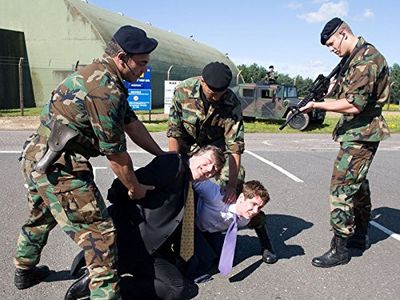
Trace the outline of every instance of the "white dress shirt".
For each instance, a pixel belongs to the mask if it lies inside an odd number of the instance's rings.
[[[208,180],[204,181],[193,183],[193,188],[195,195],[195,199],[197,199],[197,205],[196,218],[195,222],[198,228],[202,231],[206,231],[211,233],[218,232],[223,232],[227,230],[233,219],[233,216],[236,212],[236,204],[227,204],[222,201],[223,197],[220,186]],[[238,217],[237,220],[238,228],[243,228],[249,223],[249,219]]]

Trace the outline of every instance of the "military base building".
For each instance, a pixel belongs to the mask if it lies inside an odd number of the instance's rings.
[[[0,109],[7,108],[18,108],[20,104],[20,95],[22,90],[24,107],[43,106],[50,97],[52,91],[66,76],[74,71],[77,66],[84,66],[103,54],[106,44],[111,38],[114,32],[121,26],[129,24],[144,29],[148,35],[159,41],[159,46],[152,54],[150,63],[151,67],[151,88],[152,108],[162,107],[164,102],[164,80],[182,80],[189,77],[200,75],[203,67],[211,61],[220,61],[230,66],[235,79],[238,73],[237,67],[226,55],[211,47],[193,40],[126,17],[121,14],[108,11],[81,0],[37,0],[33,1],[19,0],[0,0],[0,73]]]

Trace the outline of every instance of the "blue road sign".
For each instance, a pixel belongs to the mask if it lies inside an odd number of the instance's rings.
[[[129,91],[128,102],[130,106],[133,110],[151,110],[151,89],[130,89]]]
[[[152,67],[148,66],[145,73],[143,73],[141,77],[134,83],[128,82],[129,81],[124,81],[125,86],[128,90],[128,102],[133,110],[151,110],[151,68]]]

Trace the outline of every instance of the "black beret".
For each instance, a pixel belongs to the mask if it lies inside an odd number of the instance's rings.
[[[205,66],[202,72],[203,79],[209,88],[214,91],[218,92],[226,90],[230,84],[232,79],[232,73],[229,67],[223,63],[219,62],[212,62]]]
[[[337,30],[343,22],[344,21],[337,17],[336,17],[332,19],[324,26],[324,27],[321,33],[321,40],[320,40],[322,45],[325,45],[327,41]]]
[[[155,39],[147,37],[146,32],[141,29],[129,25],[125,25],[118,29],[116,33],[114,34],[113,38],[127,54],[146,54],[151,52],[157,47],[158,43]]]

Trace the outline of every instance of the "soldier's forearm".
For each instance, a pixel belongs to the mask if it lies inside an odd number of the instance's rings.
[[[127,152],[117,153],[106,156],[109,161],[111,169],[126,187],[130,191],[134,193],[135,188],[139,185],[137,178],[134,172],[132,160]]]
[[[229,185],[236,188],[237,180],[238,175],[241,161],[241,155],[236,153],[234,153],[229,155]]]
[[[164,152],[163,151],[155,141],[150,134],[143,124],[138,120],[135,121],[130,123],[125,126],[125,131],[134,143],[135,143],[140,147],[145,150],[154,155],[160,155]]]
[[[173,137],[169,137],[168,140],[168,147],[169,151],[174,151],[179,153],[180,149],[180,147],[179,140],[177,138]]]

